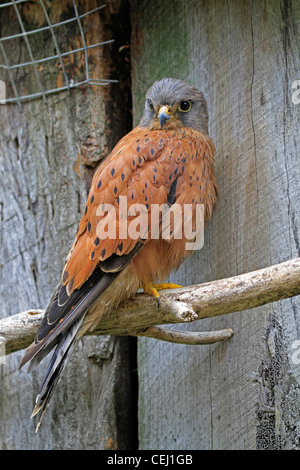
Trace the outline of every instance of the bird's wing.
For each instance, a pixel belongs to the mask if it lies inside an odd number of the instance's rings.
[[[55,290],[47,308],[34,343],[27,349],[20,366],[35,358],[31,365],[36,364],[59,342],[59,338],[67,332],[76,321],[84,316],[88,309],[141,249],[150,238],[151,212],[152,204],[174,203],[180,190],[180,179],[183,175],[187,158],[188,146],[184,146],[180,133],[172,131],[148,131],[142,128],[136,128],[121,140],[95,173],[85,209],[72,247],[67,257],[60,282]],[[139,217],[134,204],[144,204],[148,212],[149,225],[148,238],[144,237],[132,238],[127,227]],[[115,228],[116,238],[100,239],[97,233],[100,223],[113,212],[116,216]],[[128,213],[121,213],[120,209],[121,197],[126,198]],[[101,212],[103,204],[110,204],[110,212]],[[124,239],[124,226],[126,230]]]

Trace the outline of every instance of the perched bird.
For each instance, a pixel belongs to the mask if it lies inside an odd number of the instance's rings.
[[[162,214],[155,229],[150,232],[154,204],[171,208],[190,205],[193,215],[197,204],[204,204],[204,222],[210,218],[216,199],[216,183],[214,175],[214,146],[208,134],[208,116],[206,103],[202,93],[197,89],[181,80],[170,78],[165,78],[154,83],[146,94],[144,113],[138,126],[120,140],[95,173],[84,212],[74,242],[66,259],[60,281],[51,298],[34,342],[28,347],[19,367],[30,361],[29,370],[40,362],[51,350],[55,348],[37,397],[33,415],[40,412],[39,425],[68,358],[81,336],[96,327],[103,314],[131,296],[141,287],[158,299],[158,289],[171,286],[153,284],[167,278],[171,271],[178,268],[188,252],[186,245],[187,239],[184,234],[179,238],[174,235],[175,214],[169,225],[169,237],[162,237]],[[143,211],[140,207],[145,208],[148,232],[137,229],[141,222],[140,216]],[[128,204],[121,210],[121,202]],[[129,231],[130,223],[136,229]]]

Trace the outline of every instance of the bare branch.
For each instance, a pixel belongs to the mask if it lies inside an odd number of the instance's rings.
[[[137,336],[141,336],[148,337],[164,341],[175,343],[194,345],[212,344],[216,342],[225,340],[230,338],[233,334],[233,330],[229,328],[217,331],[205,332],[186,332],[174,330],[169,329],[156,326],[148,328],[144,331],[138,333]]]
[[[32,310],[23,312],[0,320],[0,343],[5,343],[6,350],[6,354],[26,348],[33,340],[36,334],[44,313],[44,310]]]
[[[170,341],[173,337],[178,342],[184,342],[188,344],[201,344],[194,342],[200,340],[201,334],[196,340],[194,333],[177,333],[176,339],[173,330],[153,329],[155,325],[164,324],[181,323],[230,313],[249,309],[300,294],[300,257],[292,260],[256,271],[221,280],[174,290],[160,291],[160,308],[158,309],[154,299],[144,294],[138,294],[118,308],[107,313],[101,320],[99,324],[92,334],[97,335],[109,334],[117,335],[149,336]],[[36,333],[43,314],[42,310],[31,310],[0,320],[0,341],[5,343],[7,353],[22,349],[29,345]],[[214,339],[218,336],[217,331],[204,335],[211,335]]]

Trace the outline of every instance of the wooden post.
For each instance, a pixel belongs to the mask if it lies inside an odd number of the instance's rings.
[[[300,107],[292,99],[294,81],[300,78],[300,46],[299,42],[300,2],[221,1],[209,2],[194,0],[159,1],[131,0],[133,91],[134,117],[137,124],[142,112],[144,93],[154,80],[169,76],[185,79],[203,91],[207,99],[210,117],[209,129],[217,149],[216,174],[220,189],[218,205],[206,230],[204,248],[186,261],[171,281],[187,285],[219,279],[254,270],[299,256],[300,247],[299,188],[300,175],[299,138]],[[220,318],[208,319],[185,326],[188,331],[221,329],[230,326],[236,334],[228,341],[200,347],[169,344],[147,338],[139,338],[139,440],[141,449],[280,449],[299,448],[300,368],[294,355],[299,337],[300,300],[297,297],[254,309],[252,315],[246,312]]]
[[[119,51],[129,40],[129,5],[125,2],[113,1],[104,9],[82,19],[87,45],[114,39],[115,43],[92,49],[88,52],[90,77],[118,79],[119,83],[105,87],[85,85],[70,92],[62,92],[48,96],[46,105],[41,98],[24,103],[22,113],[16,104],[0,105],[0,260],[0,316],[11,315],[25,309],[45,308],[52,291],[59,280],[64,260],[74,238],[80,218],[85,206],[87,191],[93,170],[121,136],[131,129],[130,104],[130,81],[128,64],[125,60],[127,50]],[[7,356],[5,365],[1,365],[0,406],[0,449],[100,449],[129,448],[136,446],[134,407],[132,400],[135,393],[130,380],[134,368],[130,343],[127,338],[84,338],[70,361],[38,434],[34,434],[35,423],[30,417],[36,394],[43,377],[46,363],[31,374],[17,370],[23,352],[17,352]],[[83,46],[77,22],[54,28],[58,44],[63,53]],[[17,5],[27,31],[48,25],[39,2],[25,2]],[[63,72],[59,60],[39,64],[38,71],[45,89],[58,87],[64,84]],[[52,56],[56,51],[49,32],[28,36],[34,59]],[[85,78],[84,52],[63,58],[68,79],[77,82]],[[3,42],[10,65],[29,61],[26,46],[22,38]],[[57,0],[45,5],[52,24],[74,16],[73,1],[61,2]],[[19,94],[29,94],[38,91],[32,67],[26,67],[14,73]],[[14,7],[0,8],[1,37],[17,34],[20,30]],[[99,6],[98,1],[76,1],[80,15]],[[7,85],[7,98],[14,95],[7,75],[1,70],[1,78]]]

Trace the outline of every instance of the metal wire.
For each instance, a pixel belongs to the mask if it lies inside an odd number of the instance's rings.
[[[41,83],[35,60],[34,60],[29,41],[26,35],[24,25],[15,1],[16,0],[12,0],[13,6],[15,10],[24,38],[30,58],[31,62],[33,66],[36,79],[38,86],[40,90],[40,94],[41,94],[45,103],[46,103],[46,98],[44,94],[43,87]]]
[[[21,102],[41,97],[46,104],[47,100],[47,95],[67,90],[69,93],[71,88],[75,88],[85,84],[94,85],[107,85],[110,83],[117,83],[117,80],[106,79],[102,78],[90,78],[89,73],[88,54],[88,50],[97,47],[104,46],[113,42],[113,39],[97,43],[87,46],[82,23],[83,18],[100,10],[106,7],[105,3],[98,7],[83,14],[79,15],[76,3],[76,0],[73,0],[74,16],[63,21],[53,24],[52,25],[43,0],[38,0],[43,12],[47,25],[31,31],[26,31],[20,12],[17,5],[31,0],[10,0],[12,1],[0,4],[0,9],[6,7],[13,7],[15,11],[20,27],[21,33],[16,34],[0,38],[0,48],[3,58],[3,63],[0,63],[0,68],[7,71],[8,76],[14,96],[5,99],[5,103],[18,103],[19,109],[23,109]],[[82,43],[82,47],[65,52],[60,51],[55,33],[55,28],[71,23],[72,22],[77,22],[81,37]],[[42,84],[39,73],[38,65],[42,63],[50,61],[56,59],[58,59],[63,74],[64,84],[60,87],[45,89]],[[52,40],[57,54],[44,58],[34,58],[28,37],[32,35],[40,33],[46,31],[50,31]],[[33,93],[29,93],[25,95],[20,95],[12,71],[24,67],[32,66],[35,77],[38,90]],[[85,75],[85,79],[75,83],[73,79],[69,80],[67,72],[62,58],[84,51]],[[7,54],[4,47],[5,41],[17,39],[18,38],[23,38],[27,49],[30,61],[17,64],[10,64]]]
[[[48,14],[44,5],[43,0],[39,0],[39,2],[41,6],[47,22],[49,26],[54,44],[58,53],[60,64],[62,68],[63,73],[66,84],[69,91],[69,82],[66,71],[64,66],[59,47],[57,43],[56,37],[49,18]]]
[[[75,0],[73,0],[73,3],[74,9],[78,24],[81,35],[84,48],[85,61],[85,65],[86,77],[87,82],[89,81],[88,64],[87,47],[83,30],[81,23],[81,22],[78,16],[78,12]]]
[[[1,42],[0,43],[0,48],[2,52],[6,65],[8,73],[13,90],[13,91],[15,95],[14,101],[16,101],[20,110],[21,110],[21,102],[18,94],[16,85],[14,81],[12,73],[8,63],[8,59],[5,52],[4,48]],[[6,98],[5,100],[5,104],[7,102]]]
[[[74,17],[69,19],[50,25],[52,26],[47,26],[36,29],[31,31],[27,31],[26,34],[27,36],[33,34],[49,30],[49,29],[64,25],[78,20]],[[106,7],[106,5],[104,4],[90,11],[83,14],[79,15],[80,20],[81,19]],[[23,33],[18,33],[20,34],[16,34],[6,37],[0,38],[1,41],[4,41],[16,38],[23,37]],[[0,8],[12,5],[12,1],[11,3],[2,5],[0,3]],[[19,3],[29,1],[27,0],[16,0],[15,3]]]

